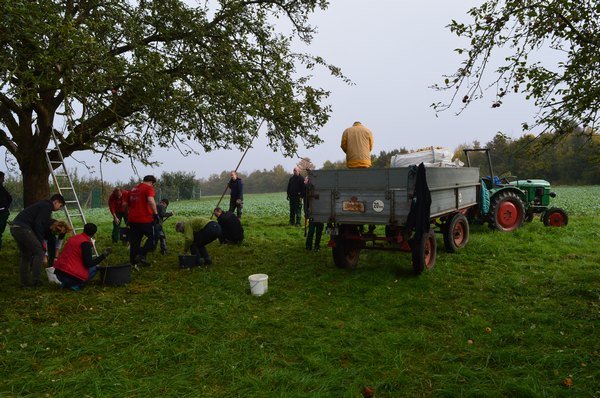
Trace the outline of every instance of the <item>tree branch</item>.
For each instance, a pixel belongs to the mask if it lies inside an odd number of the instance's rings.
[[[6,147],[11,154],[16,157],[18,149],[17,145],[11,140],[3,129],[0,129],[0,145]]]

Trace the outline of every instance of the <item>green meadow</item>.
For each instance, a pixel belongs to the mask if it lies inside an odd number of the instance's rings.
[[[600,397],[600,186],[590,187],[558,187],[553,204],[567,209],[570,224],[563,228],[547,228],[537,219],[513,233],[494,232],[485,225],[472,225],[469,245],[455,254],[444,253],[442,235],[438,236],[438,256],[435,268],[415,278],[408,253],[363,251],[356,270],[336,269],[327,246],[318,252],[305,252],[302,228],[288,227],[285,194],[246,195],[243,222],[247,239],[240,246],[208,245],[214,267],[179,270],[177,257],[183,244],[181,235],[175,233],[175,222],[197,216],[209,216],[218,198],[171,203],[175,216],[165,223],[170,253],[163,257],[158,251],[149,256],[153,266],[133,272],[131,283],[123,287],[102,286],[97,280],[80,292],[63,291],[46,283],[38,289],[19,289],[18,252],[8,229],[0,256],[0,397],[361,397],[364,386],[372,387],[375,397]],[[100,250],[110,245],[111,220],[107,208],[87,211],[87,220],[99,224],[97,244]],[[260,297],[251,296],[248,276],[255,273],[269,274],[268,293]],[[107,261],[110,265],[128,262],[128,247],[118,244]]]

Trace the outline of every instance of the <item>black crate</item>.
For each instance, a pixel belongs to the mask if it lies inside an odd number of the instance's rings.
[[[179,264],[180,268],[190,268],[195,267],[201,265],[200,261],[196,255],[179,255]]]
[[[99,278],[102,284],[113,286],[121,286],[131,282],[131,264],[122,264],[121,265],[105,266],[101,266],[97,267]]]

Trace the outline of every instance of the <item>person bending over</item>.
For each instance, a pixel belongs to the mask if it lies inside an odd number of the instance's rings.
[[[92,223],[87,223],[84,227],[83,233],[71,237],[67,242],[62,252],[56,260],[54,265],[55,269],[55,274],[61,283],[61,288],[67,288],[77,292],[84,287],[96,275],[97,269],[97,265],[101,262],[112,252],[112,248],[108,248],[99,256],[93,259],[93,246],[92,239],[97,231],[97,226]]]
[[[65,204],[65,200],[63,196],[59,194],[55,194],[48,200],[44,200],[37,202],[21,211],[15,218],[10,228],[11,234],[17,243],[20,253],[20,277],[21,287],[38,286],[41,284],[40,280],[41,266],[45,259],[46,249],[46,245],[44,241],[44,236],[50,222],[52,212],[62,209]],[[31,272],[31,282],[29,280]]]
[[[176,225],[176,231],[184,234],[184,254],[190,252],[197,257],[197,262],[200,266],[202,258],[205,265],[212,265],[212,260],[205,246],[220,237],[222,232],[218,223],[214,221],[208,221],[202,218],[197,218],[183,222],[178,222]]]
[[[52,267],[55,260],[58,257],[60,249],[62,248],[63,241],[66,235],[67,234],[73,231],[72,227],[66,222],[61,220],[57,220],[51,219],[50,222],[51,222],[50,226],[46,229],[45,236],[44,235],[47,250],[46,254],[47,258],[47,266]]]
[[[225,212],[219,207],[214,209],[213,214],[217,217],[217,221],[221,228],[222,232],[221,236],[219,239],[220,243],[230,243],[237,244],[242,242],[244,238],[244,231],[240,221],[238,217],[232,212]]]

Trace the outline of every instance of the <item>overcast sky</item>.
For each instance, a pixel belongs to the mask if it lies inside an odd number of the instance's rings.
[[[455,71],[462,59],[452,50],[465,45],[445,27],[452,20],[468,21],[466,10],[483,2],[471,0],[331,0],[330,8],[313,16],[310,23],[318,28],[318,33],[307,52],[324,57],[326,61],[339,67],[356,85],[348,86],[323,71],[312,84],[332,91],[328,101],[332,108],[331,120],[318,132],[325,143],[309,150],[301,148],[298,155],[310,158],[319,168],[325,160],[343,160],[344,154],[339,147],[342,131],[357,120],[370,128],[374,135],[374,153],[405,147],[410,150],[430,146],[445,146],[453,150],[462,143],[470,143],[475,139],[485,144],[500,130],[513,138],[521,136],[521,122],[530,120],[535,110],[531,104],[518,97],[508,97],[501,108],[492,109],[493,95],[475,103],[459,116],[455,116],[456,108],[436,116],[430,104],[450,98],[448,93],[441,93],[429,88],[432,84],[443,82],[442,75]],[[153,174],[158,176],[165,171],[180,171],[193,172],[199,178],[235,168],[242,155],[241,150],[217,151],[184,158],[175,150],[156,151],[153,159],[164,163],[156,170],[137,165],[138,175]],[[299,159],[286,158],[268,148],[263,133],[250,150],[239,168],[240,172],[249,172],[259,169],[269,169],[280,163],[290,171]],[[103,163],[103,178],[108,181],[127,181],[133,172],[128,163],[117,165]],[[96,169],[93,176],[100,177],[98,159],[90,154],[77,153],[75,158],[85,161]],[[78,165],[73,159],[66,159],[67,167],[72,168]],[[84,168],[79,167],[80,174],[87,174]]]

